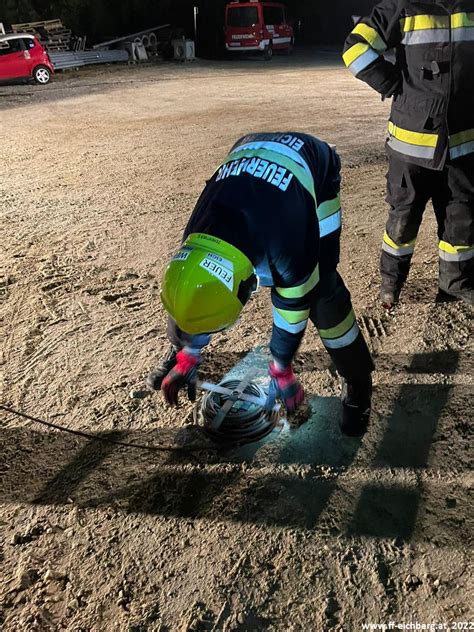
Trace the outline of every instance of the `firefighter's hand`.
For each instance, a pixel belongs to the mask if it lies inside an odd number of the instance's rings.
[[[400,75],[395,77],[391,85],[387,89],[383,95],[383,99],[394,98],[398,97],[402,93],[403,85],[403,81],[401,73]]]
[[[197,368],[201,362],[201,356],[189,353],[185,350],[180,350],[176,356],[176,364],[170,371],[163,380],[161,388],[166,402],[170,405],[174,406],[178,406],[178,394],[180,389],[187,386],[187,394],[190,401],[196,401]]]
[[[284,368],[278,368],[274,361],[269,364],[269,373],[271,380],[266,407],[267,410],[271,410],[273,407],[277,398],[283,402],[289,414],[295,412],[304,399],[304,390],[294,373],[291,365]]]

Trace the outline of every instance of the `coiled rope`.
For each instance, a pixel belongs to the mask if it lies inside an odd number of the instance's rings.
[[[260,405],[240,400],[236,400],[217,428],[213,423],[225,403],[232,399],[232,395],[213,392],[208,392],[204,395],[199,411],[197,407],[194,412],[194,421],[204,432],[209,438],[219,444],[242,445],[259,441],[270,433],[276,427],[277,415],[273,412],[268,412]],[[250,382],[242,392],[246,395],[250,395],[265,402],[267,396],[265,391],[257,384]],[[238,380],[228,380],[223,382],[219,386],[229,390],[234,393],[242,382]]]

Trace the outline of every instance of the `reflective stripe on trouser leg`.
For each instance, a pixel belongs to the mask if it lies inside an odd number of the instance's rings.
[[[383,240],[380,266],[382,278],[382,287],[386,290],[399,291],[406,280],[408,275],[415,246],[416,238],[409,242],[398,244],[390,238],[386,231]]]
[[[440,289],[449,294],[458,296],[473,291],[474,287],[474,155],[462,157],[447,164],[445,170],[447,178],[446,193],[440,195],[436,193],[433,197],[433,204],[438,223],[439,249],[439,283]]]
[[[408,275],[417,235],[422,219],[424,210],[431,194],[431,171],[396,158],[390,157],[387,179],[387,201],[390,205],[389,215],[383,240],[380,266],[383,290],[396,292],[400,291]]]
[[[334,326],[327,329],[317,328],[322,341],[326,348],[333,349],[343,348],[348,346],[356,339],[359,332],[359,328],[355,316],[352,307],[346,317],[339,323]]]
[[[386,231],[383,238],[382,250],[393,256],[398,257],[403,257],[409,255],[409,256],[413,255],[416,241],[416,237],[410,241],[406,243],[397,243],[389,237],[388,233]]]
[[[456,294],[473,288],[474,282],[474,245],[452,245],[445,241],[439,241],[439,284],[441,289],[448,293]]]
[[[449,140],[450,154],[451,159],[454,160],[467,155],[474,154],[474,128],[452,135]],[[474,27],[471,27],[473,36],[473,42],[474,40]]]
[[[335,271],[321,278],[311,306],[310,319],[317,328],[323,343],[334,363],[339,374],[349,379],[356,379],[371,372],[374,367],[370,353],[356,321],[351,302],[350,294],[339,274]]]
[[[441,240],[439,243],[439,258],[449,262],[460,262],[469,260],[474,257],[474,245],[453,245]]]
[[[382,280],[382,287],[387,290],[399,291],[400,290],[408,275],[415,246],[416,238],[409,242],[401,244],[397,244],[385,233],[382,245],[382,249],[380,265]]]

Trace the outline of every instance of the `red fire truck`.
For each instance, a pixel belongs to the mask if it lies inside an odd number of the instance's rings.
[[[263,53],[265,59],[271,59],[274,51],[281,50],[289,54],[292,50],[294,42],[294,32],[292,26],[287,22],[284,5],[276,2],[264,2],[257,0],[252,0],[245,2],[235,0],[226,6],[224,33],[227,51],[242,53],[259,51]]]

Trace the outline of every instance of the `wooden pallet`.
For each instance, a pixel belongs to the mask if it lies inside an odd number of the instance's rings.
[[[63,22],[59,19],[55,19],[53,20],[44,21],[25,23],[12,25],[12,30],[15,32],[24,32],[28,28],[35,28],[42,27],[48,29],[56,27],[64,28]]]
[[[53,51],[65,51],[69,50],[72,35],[72,31],[64,26],[60,19],[26,23],[12,25],[13,32],[25,32],[36,36],[44,47]]]

